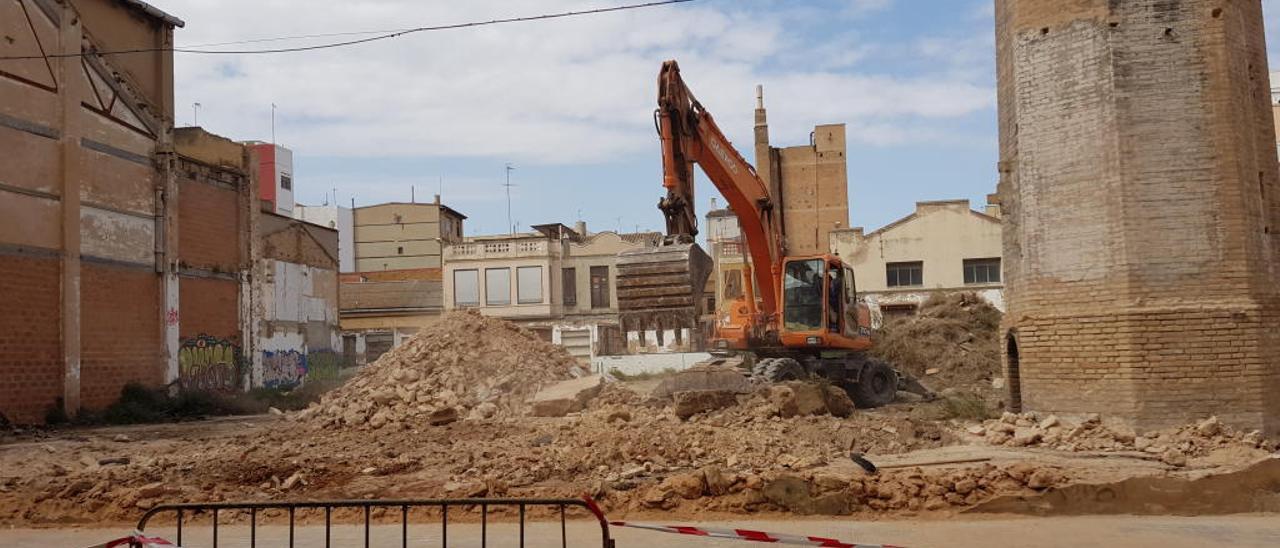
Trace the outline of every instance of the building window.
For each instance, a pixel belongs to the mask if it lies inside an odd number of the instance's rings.
[[[490,268],[485,270],[486,286],[486,292],[485,303],[490,306],[503,306],[511,304],[511,273],[509,268]]]
[[[542,282],[543,274],[543,270],[541,266],[517,267],[517,302],[520,304],[539,304],[543,302],[543,286]]]
[[[570,307],[576,307],[577,303],[577,281],[575,268],[564,268],[562,271],[562,301],[565,306]]]
[[[888,287],[911,287],[923,285],[923,261],[916,261],[914,262],[908,262],[888,263],[886,266]]]
[[[590,271],[591,308],[610,308],[609,276],[609,270],[608,266],[591,266]]]
[[[292,186],[292,182],[291,175],[281,173],[281,188],[285,190],[291,190]]]
[[[404,248],[402,247],[397,247],[397,253],[401,255],[404,253]]]
[[[456,270],[453,275],[454,287],[454,305],[457,307],[471,307],[479,305],[478,274],[478,270]]]
[[[985,258],[983,259],[967,259],[963,261],[964,284],[982,284],[997,283],[1001,282],[1001,258]]]

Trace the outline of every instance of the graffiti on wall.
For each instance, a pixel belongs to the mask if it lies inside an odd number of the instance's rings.
[[[307,355],[307,371],[306,378],[308,381],[313,380],[335,380],[339,378],[340,370],[344,364],[344,356],[335,352],[329,350],[313,351]]]
[[[238,346],[229,340],[216,338],[205,334],[201,334],[196,337],[181,341],[178,355],[179,371],[179,382],[182,389],[187,390],[212,391],[233,391],[238,387],[240,380],[241,363]]]
[[[270,388],[290,388],[300,385],[307,376],[308,366],[307,356],[295,350],[287,350],[283,351],[263,351],[263,386]]]

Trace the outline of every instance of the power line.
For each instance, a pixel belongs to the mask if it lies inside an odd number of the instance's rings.
[[[607,13],[655,7],[690,2],[695,0],[659,0],[649,2],[586,10],[581,10],[529,16],[495,19],[490,20],[422,27],[386,32],[377,36],[316,45],[256,50],[210,50],[186,48],[143,48],[100,52],[87,52],[63,54],[0,57],[0,61],[5,60],[24,60],[72,57],[116,55],[140,53],[167,52],[218,55],[250,55],[284,53],[318,50],[350,46],[395,38],[415,33],[458,29],[502,24],[528,22]],[[242,41],[238,43],[251,43],[291,39],[291,37],[281,37]],[[370,32],[330,33],[334,36],[367,34]],[[238,42],[228,42],[221,45],[232,45]]]

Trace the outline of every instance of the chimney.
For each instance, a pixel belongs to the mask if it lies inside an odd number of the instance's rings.
[[[713,210],[718,209],[718,203],[716,198],[715,197],[711,197],[710,202],[710,209]]]
[[[587,227],[585,221],[580,220],[575,222],[575,232],[577,232],[579,236],[587,236]]]
[[[438,206],[441,205],[441,195],[439,194],[435,194],[434,197],[434,204]]]

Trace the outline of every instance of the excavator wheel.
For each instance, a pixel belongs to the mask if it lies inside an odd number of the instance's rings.
[[[767,358],[757,362],[752,375],[764,381],[774,383],[795,380],[802,380],[808,378],[809,374],[799,362],[790,358]]]
[[[876,360],[869,360],[863,367],[856,384],[847,387],[850,396],[858,408],[874,408],[889,404],[895,400],[899,381],[896,371],[886,363]]]

